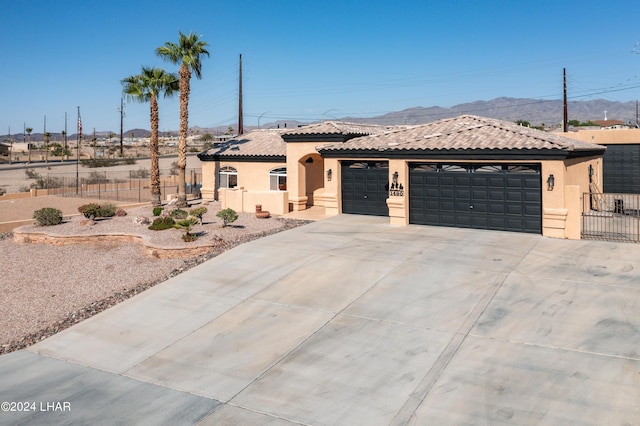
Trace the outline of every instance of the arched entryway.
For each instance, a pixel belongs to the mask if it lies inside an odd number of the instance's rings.
[[[307,197],[306,206],[309,207],[315,205],[316,194],[324,188],[324,162],[322,158],[319,154],[310,154],[303,157],[299,160],[299,181],[304,191],[299,191]]]

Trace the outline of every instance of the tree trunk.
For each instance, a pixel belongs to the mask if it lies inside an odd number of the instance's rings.
[[[159,152],[159,134],[158,136],[159,120],[158,105],[156,95],[152,94],[150,103],[151,125],[150,145],[151,167],[151,190],[152,206],[161,206],[161,195],[158,150]]]
[[[187,134],[188,130],[188,106],[190,91],[190,80],[191,72],[185,64],[182,64],[179,70],[180,80],[180,88],[179,92],[180,100],[180,125],[178,151],[178,196],[177,207],[187,207],[186,196],[186,181],[185,177],[186,163]]]

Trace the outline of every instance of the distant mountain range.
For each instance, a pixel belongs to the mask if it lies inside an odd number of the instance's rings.
[[[544,125],[550,128],[559,126],[563,118],[563,100],[546,100],[523,98],[511,98],[501,97],[488,101],[478,101],[456,105],[449,108],[437,107],[414,107],[374,117],[365,118],[345,116],[338,119],[343,121],[383,125],[413,125],[426,123],[463,114],[470,114],[509,121],[523,120],[535,125]],[[619,102],[600,99],[584,101],[568,101],[568,120],[578,120],[582,122],[609,119],[619,120],[628,123],[637,123],[637,101]],[[214,128],[191,127],[192,134],[201,135],[208,133],[215,135],[223,134],[232,126],[236,131],[237,123],[231,123]],[[260,128],[292,128],[311,123],[292,120],[281,120],[264,124]],[[131,137],[138,138],[149,137],[149,130],[135,128],[124,132],[125,141]],[[96,132],[96,137],[102,139],[108,138],[110,133],[115,134],[113,140],[119,140],[119,131],[107,131]],[[43,141],[42,133],[31,133],[31,141]],[[52,133],[51,138],[52,142],[59,142],[63,139],[60,133]],[[23,141],[23,133],[11,134],[12,141]],[[161,136],[177,136],[178,130],[161,132]],[[257,126],[245,126],[245,132],[255,129]],[[70,134],[67,139],[75,141],[77,134]],[[9,135],[0,135],[0,141],[8,140]]]

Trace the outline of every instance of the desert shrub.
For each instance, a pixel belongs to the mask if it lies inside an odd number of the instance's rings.
[[[99,216],[97,217],[111,217],[115,216],[117,209],[117,208],[114,204],[110,203],[106,203],[102,205],[101,204],[99,211]]]
[[[119,209],[115,211],[115,216],[119,217],[123,217],[127,215],[127,212],[123,209]]]
[[[195,208],[192,208],[189,212],[189,214],[192,216],[196,217],[200,220],[202,220],[202,216],[207,212],[207,208],[203,206]]]
[[[127,165],[131,165],[136,164],[136,159],[132,157],[127,157],[124,159],[124,163]]]
[[[178,209],[173,210],[170,215],[173,219],[183,219],[187,218],[188,214],[188,212],[184,210],[178,208]]]
[[[113,217],[116,213],[116,207],[114,204],[108,203],[101,205],[94,203],[90,203],[78,207],[78,211],[85,217],[88,219],[93,219],[99,217]]]
[[[25,173],[28,178],[35,179],[41,177],[41,175],[36,172],[35,171],[33,168],[26,168],[25,171]]]
[[[107,183],[110,181],[109,180],[104,172],[92,171],[87,178],[84,179],[84,183],[89,184],[100,184]]]
[[[172,176],[177,176],[178,174],[178,163],[175,161],[171,163],[171,165],[169,175]]]
[[[99,204],[95,203],[88,203],[90,204],[85,204],[78,207],[78,211],[86,218],[89,219],[93,219],[99,216],[100,206]]]
[[[166,216],[168,217],[161,217],[154,219],[153,223],[147,228],[155,231],[160,230],[164,230],[169,229],[174,227],[175,223],[174,219],[170,217]]]
[[[60,188],[64,186],[64,181],[62,178],[52,177],[43,177],[39,175],[35,178],[36,182],[31,184],[30,187],[34,189],[45,189]]]
[[[5,188],[0,188],[0,196],[4,195],[6,192]]]
[[[157,206],[153,208],[153,216],[160,216],[163,210],[163,207]]]
[[[230,223],[234,222],[238,219],[238,215],[233,209],[229,208],[222,210],[215,215],[223,220],[223,226],[225,227]]]
[[[39,226],[49,226],[56,225],[62,223],[62,212],[57,209],[48,207],[44,207],[44,208],[34,211],[33,217],[36,221]]]
[[[130,171],[130,178],[144,179],[148,178],[150,174],[149,170],[142,167],[141,167],[137,170]]]

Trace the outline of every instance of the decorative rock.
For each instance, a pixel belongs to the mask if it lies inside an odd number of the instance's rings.
[[[97,223],[93,220],[89,219],[84,219],[79,222],[79,225],[84,226],[92,226],[96,224]]]
[[[141,216],[137,216],[133,218],[133,223],[139,225],[147,225],[151,223],[151,220],[147,217]]]
[[[172,198],[167,204],[167,206],[173,206],[177,205],[178,201],[178,198]]]

